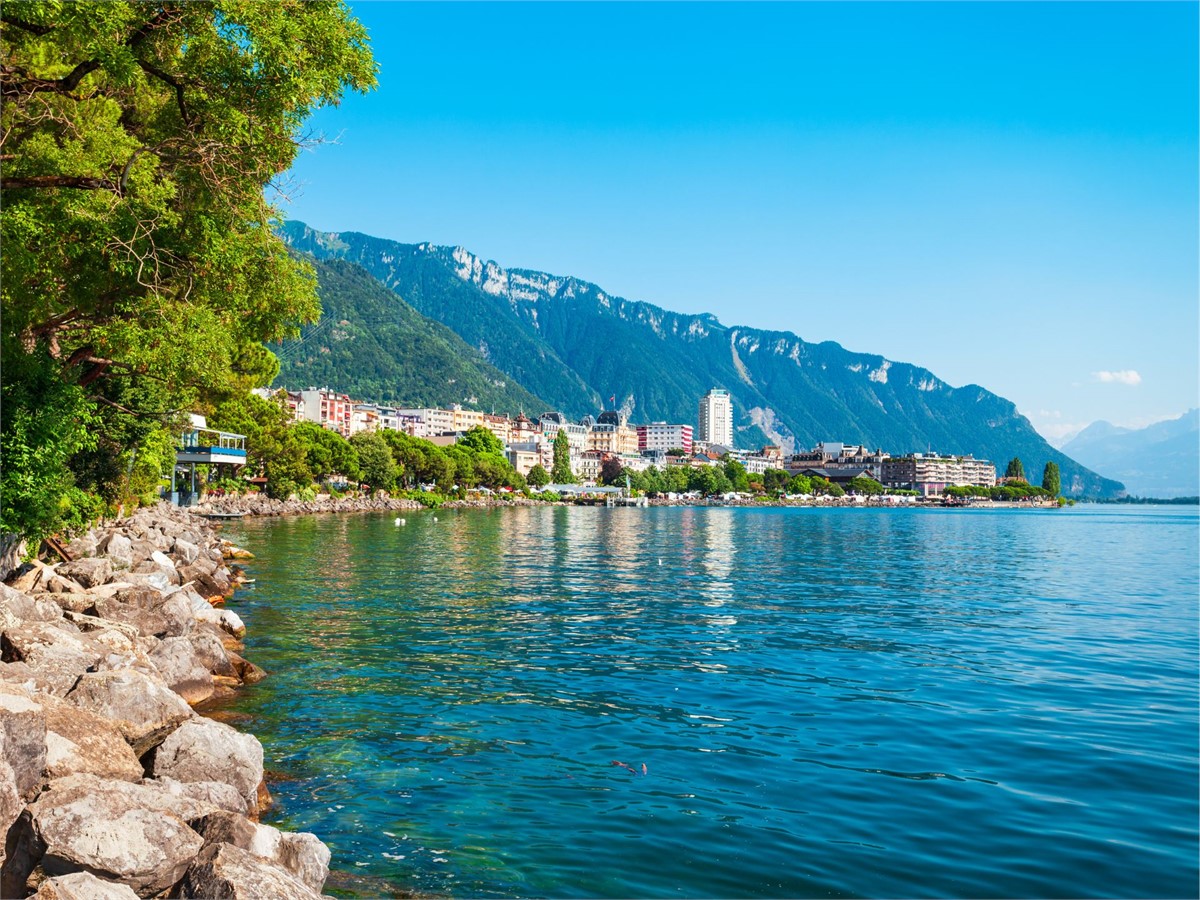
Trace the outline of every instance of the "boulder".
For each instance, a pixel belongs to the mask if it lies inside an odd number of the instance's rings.
[[[100,779],[89,775],[75,775],[54,781],[18,818],[8,836],[9,857],[3,871],[0,894],[7,897],[24,896],[30,877],[54,877],[81,871],[125,883],[140,897],[153,897],[178,883],[204,842],[185,822],[207,813],[206,805],[170,795],[149,786]]]
[[[33,895],[32,900],[137,900],[138,895],[127,885],[98,878],[90,873],[81,871],[66,875],[50,878],[42,882],[37,892]]]
[[[114,567],[127,569],[133,565],[133,548],[131,540],[120,532],[112,532],[100,539],[97,543],[97,552],[111,560]]]
[[[205,575],[210,575],[223,565],[219,558],[215,560],[202,554],[196,557],[193,561],[177,566],[180,576],[185,582],[194,581]]]
[[[0,658],[5,662],[25,662],[49,692],[60,697],[72,690],[82,675],[94,667],[106,653],[92,641],[82,635],[69,623],[52,624],[35,622],[5,629],[0,636]]]
[[[177,560],[184,564],[192,564],[200,557],[200,549],[198,544],[181,536],[175,539],[172,550]]]
[[[130,589],[118,592],[109,597],[97,598],[94,605],[95,614],[103,619],[127,623],[137,627],[140,634],[163,638],[181,636],[191,631],[194,626],[194,617],[189,604],[180,590],[168,595],[152,587],[136,585]],[[146,576],[130,574],[125,579],[138,579]]]
[[[10,684],[0,684],[0,729],[4,742],[4,758],[12,769],[17,790],[22,799],[28,800],[36,794],[45,767],[47,727],[45,710],[26,690]]]
[[[229,784],[236,788],[245,802],[245,808],[257,815],[258,805],[257,789],[263,777],[263,749],[255,736],[239,733],[228,725],[204,718],[194,718],[182,724],[159,745],[155,752],[150,773],[155,777],[170,777],[182,782],[216,781]]]
[[[321,891],[328,876],[331,851],[315,834],[304,832],[283,832],[268,825],[256,824],[254,840],[248,850],[282,868],[316,892]]]
[[[212,697],[214,686],[213,675],[204,663],[190,639],[186,637],[172,637],[163,639],[150,655],[150,659],[167,685],[192,706]]]
[[[73,580],[86,589],[101,585],[108,581],[112,575],[112,561],[103,557],[84,557],[58,567],[57,573]]]
[[[245,817],[228,811],[219,811],[188,822],[191,828],[203,837],[206,846],[214,844],[227,843],[246,851],[284,870],[316,892],[320,892],[326,881],[331,853],[324,843],[311,833],[285,833],[273,827],[252,822]]]
[[[223,900],[257,900],[268,897],[278,900],[313,900],[322,896],[302,882],[245,850],[228,843],[214,843],[203,849],[188,869],[180,886],[179,895],[184,898],[219,898]]]
[[[219,618],[220,627],[235,637],[239,639],[245,636],[246,628],[239,616],[231,610],[225,609],[220,611]]]
[[[228,652],[228,658],[234,667],[241,682],[245,684],[251,684],[258,683],[266,677],[267,673],[257,666],[234,652]]]
[[[0,731],[0,830],[0,834],[7,834],[9,830],[21,813],[25,805],[20,795],[15,772],[7,760],[4,734]],[[0,843],[0,867],[5,862],[5,847]]]
[[[51,622],[62,618],[62,611],[53,601],[42,598],[35,598],[0,583],[0,613],[6,621],[10,618],[14,621],[27,622]]]
[[[46,565],[34,559],[20,565],[12,574],[9,580],[9,585],[12,589],[22,593],[31,593],[37,590],[39,584],[53,571],[52,567]]]
[[[149,570],[125,572],[121,574],[121,579],[134,585],[147,587],[163,593],[174,584],[174,580],[151,563],[142,563],[137,568],[148,567]]]
[[[142,779],[145,770],[118,728],[107,718],[63,701],[46,703],[45,777],[51,780],[81,773],[94,775],[109,780],[136,782]]]
[[[187,703],[160,680],[134,670],[120,670],[86,673],[67,696],[67,700],[79,707],[111,719],[139,758],[194,715]]]
[[[248,811],[245,804],[245,799],[237,788],[227,783],[212,781],[182,782],[170,777],[160,777],[153,779],[144,779],[141,783],[152,785],[159,789],[178,797],[190,799],[220,810],[244,816]]]
[[[196,655],[202,665],[215,676],[231,678],[239,678],[239,674],[223,645],[221,639],[204,625],[200,625],[186,638],[191,642]],[[207,607],[207,601],[201,601]]]

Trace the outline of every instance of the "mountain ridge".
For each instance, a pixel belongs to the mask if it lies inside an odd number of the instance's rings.
[[[1097,475],[1048,444],[1010,402],[975,384],[954,388],[923,367],[846,349],[835,342],[808,343],[793,333],[725,324],[711,314],[685,314],[613,295],[581,278],[501,266],[460,247],[400,243],[353,232],[321,233],[300,222],[287,222],[280,232],[296,250],[353,260],[425,315],[446,324],[501,370],[573,417],[596,411],[610,395],[635,419],[694,422],[698,398],[713,385],[729,389],[734,398],[740,446],[765,440],[785,446],[807,448],[822,440],[839,439],[900,453],[927,450],[989,458],[1001,469],[1010,455],[1020,456],[1031,473],[1053,459],[1063,471],[1064,490],[1075,496],[1118,496],[1123,485]]]
[[[1091,424],[1063,446],[1062,450],[1090,467],[1122,479],[1132,495],[1155,498],[1168,498],[1200,495],[1200,409],[1192,409],[1178,417],[1158,422],[1140,429],[1129,429],[1100,420]]]

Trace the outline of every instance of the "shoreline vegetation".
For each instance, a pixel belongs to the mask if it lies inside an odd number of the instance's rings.
[[[70,541],[61,563],[26,562],[0,588],[0,821],[8,840],[0,855],[0,896],[41,898],[230,897],[319,898],[329,872],[330,851],[314,834],[285,832],[257,821],[272,802],[264,780],[263,749],[257,738],[204,715],[206,706],[232,697],[241,686],[261,680],[266,674],[242,656],[245,625],[224,603],[246,579],[235,561],[252,555],[220,537],[209,523],[185,510],[161,503],[91,529]]]

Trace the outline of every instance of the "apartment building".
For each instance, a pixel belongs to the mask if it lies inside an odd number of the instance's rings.
[[[711,445],[718,445],[733,448],[733,423],[731,394],[726,390],[713,387],[699,402],[698,432],[697,438]]]
[[[682,449],[687,455],[693,451],[693,429],[691,425],[671,424],[664,422],[656,422],[645,425],[636,426],[639,453],[654,451],[664,452],[675,449]]]
[[[996,484],[995,465],[988,460],[976,460],[972,456],[948,457],[930,453],[922,454],[918,453],[900,457],[890,457],[882,463],[882,483],[888,486],[916,491],[924,496],[934,496],[942,493],[946,487],[971,485],[990,487]]]

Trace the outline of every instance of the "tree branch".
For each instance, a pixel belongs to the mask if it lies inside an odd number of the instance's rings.
[[[67,188],[89,190],[108,190],[118,192],[120,186],[107,179],[83,176],[55,175],[45,175],[41,176],[14,176],[0,178],[0,190],[7,190],[27,188]]]
[[[185,101],[184,87],[175,77],[163,71],[147,61],[138,59],[137,63],[142,70],[170,86],[174,89],[177,103],[183,122],[188,126],[192,126],[192,120],[187,108]]]
[[[4,23],[21,29],[36,35],[43,36],[50,33],[53,29],[48,26],[44,26],[26,22],[10,15],[0,15],[0,20]]]

